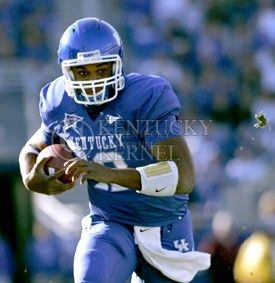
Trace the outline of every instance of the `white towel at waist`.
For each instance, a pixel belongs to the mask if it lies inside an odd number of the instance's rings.
[[[147,227],[135,226],[134,229],[135,240],[145,260],[169,278],[176,281],[184,283],[190,282],[194,277],[198,271],[204,270],[209,268],[210,264],[210,254],[200,252],[196,251],[192,251],[184,253],[178,251],[163,249],[161,243],[161,238],[160,227]]]

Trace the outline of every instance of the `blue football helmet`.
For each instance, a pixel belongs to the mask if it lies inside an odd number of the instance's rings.
[[[122,64],[123,49],[121,40],[119,34],[111,25],[104,21],[96,18],[84,18],[79,20],[78,20],[67,28],[60,40],[58,52],[58,61],[61,66],[65,81],[65,89],[69,96],[73,97],[77,103],[87,105],[99,105],[110,101],[116,98],[119,91],[123,89],[124,85],[124,80]],[[113,73],[110,77],[92,80],[80,81],[75,79],[70,67],[100,63],[112,63],[112,67]],[[93,94],[87,94],[87,90],[92,91]]]

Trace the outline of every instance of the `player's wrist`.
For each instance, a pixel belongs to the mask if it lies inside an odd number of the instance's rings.
[[[102,182],[110,184],[117,184],[124,187],[133,189],[139,191],[141,188],[140,179],[140,175],[138,171],[136,169],[132,168],[123,168],[125,169],[111,168],[105,167],[104,171],[100,174],[104,175],[104,180],[100,182]]]
[[[112,168],[106,167],[104,165],[104,169],[101,171],[102,181],[105,183],[116,183],[117,178],[118,174],[117,170],[116,168]]]
[[[23,180],[25,187],[29,190],[33,192],[40,192],[44,190],[46,190],[47,186],[47,182],[44,181],[46,180],[42,180],[41,177],[37,176],[37,173],[35,173],[32,171],[30,171],[25,177]]]
[[[105,166],[99,163],[92,161],[90,163],[90,168],[87,170],[88,171],[83,173],[83,176],[87,176],[85,178],[85,180],[94,180],[97,182],[107,183],[111,183],[113,179],[113,169]]]

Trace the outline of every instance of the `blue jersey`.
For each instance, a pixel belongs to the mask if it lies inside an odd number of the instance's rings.
[[[81,158],[102,163],[106,166],[115,168],[134,168],[157,162],[150,150],[151,145],[182,134],[182,129],[177,117],[179,113],[180,105],[176,95],[167,81],[159,77],[153,76],[146,76],[133,73],[126,76],[125,86],[116,99],[106,104],[97,117],[91,117],[87,111],[87,107],[74,102],[73,98],[69,97],[64,89],[64,78],[60,77],[43,88],[40,95],[40,113],[42,120],[41,127],[47,144],[52,144],[55,137],[60,137],[65,140],[69,147]],[[91,216],[94,221],[109,220],[131,225],[152,226],[161,226],[172,222],[179,216],[183,215],[186,211],[187,195],[176,195],[168,197],[157,197],[145,195],[134,190],[114,184],[105,184],[92,181],[88,181],[88,187]]]

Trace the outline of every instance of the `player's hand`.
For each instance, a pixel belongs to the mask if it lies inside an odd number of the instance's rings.
[[[66,168],[65,173],[68,175],[72,176],[72,179],[74,182],[79,179],[80,183],[83,184],[86,180],[91,179],[100,182],[108,183],[107,179],[108,175],[108,168],[96,162],[84,160],[84,159],[75,158],[75,159],[68,160],[68,161],[64,163],[64,167]]]
[[[61,193],[66,191],[74,187],[75,186],[75,182],[67,183],[65,184],[61,182],[58,178],[62,176],[65,172],[65,168],[60,170],[54,174],[49,176],[45,174],[44,167],[46,163],[51,157],[47,158],[49,157],[41,159],[38,163],[37,161],[28,175],[26,181],[28,189],[32,191],[48,195],[52,195]]]

